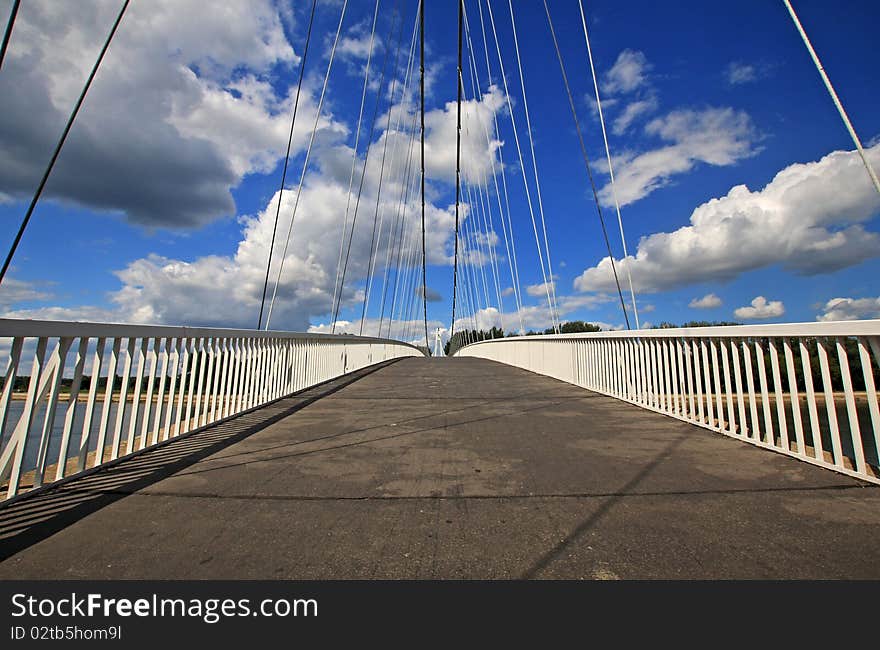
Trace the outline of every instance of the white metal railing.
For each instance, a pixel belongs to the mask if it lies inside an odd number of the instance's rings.
[[[665,329],[515,337],[483,341],[460,348],[455,355],[489,359],[546,375],[656,411],[817,465],[875,483],[880,483],[880,412],[877,389],[880,372],[880,320],[841,322]]]
[[[412,345],[387,339],[284,332],[0,319],[0,350],[8,359],[0,400],[0,491],[6,498],[99,465],[254,408],[281,397],[375,363],[406,356],[422,356],[422,351]]]

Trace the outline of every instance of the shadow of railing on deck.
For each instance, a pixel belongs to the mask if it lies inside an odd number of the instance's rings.
[[[168,443],[136,454],[131,457],[34,494],[25,496],[0,507],[0,562],[122,498],[164,479],[258,432],[324,397],[328,396],[397,361],[391,360],[354,372],[273,402],[255,410],[180,437]]]

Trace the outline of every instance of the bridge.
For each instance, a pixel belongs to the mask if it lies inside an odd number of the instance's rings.
[[[516,66],[506,70],[491,3],[477,3],[469,21],[465,2],[459,2],[455,115],[454,211],[435,251],[452,267],[449,356],[440,356],[440,327],[429,352],[426,212],[424,7],[390,13],[384,62],[371,64],[380,5],[375,3],[353,147],[344,212],[331,206],[317,233],[339,230],[336,268],[290,252],[295,217],[310,218],[300,201],[348,3],[328,3],[336,29],[303,149],[290,154],[316,6],[313,2],[301,57],[280,187],[265,213],[265,240],[242,242],[266,254],[265,275],[242,279],[244,305],[253,306],[256,330],[0,318],[0,359],[5,365],[0,398],[0,579],[238,578],[880,578],[880,320],[654,329],[641,325],[628,252],[583,3],[578,4],[603,145],[622,256],[612,246],[549,4],[542,2],[607,254],[595,269],[608,271],[610,300],[619,302],[626,330],[563,334],[513,4],[507,3]],[[0,267],[1,284],[129,2],[124,1]],[[880,185],[871,163],[877,145],[864,149],[789,1],[787,9],[856,147],[851,157],[878,192]],[[281,303],[301,289],[316,301],[299,316],[329,315],[328,333],[277,331]],[[534,235],[538,285],[520,281],[514,234]],[[525,315],[545,308],[523,303],[522,289],[535,298],[546,294],[547,333],[527,336]],[[507,118],[517,157],[505,165],[499,123]],[[20,3],[14,2],[0,51],[1,67]],[[288,163],[303,154],[296,188],[287,185]],[[475,138],[485,150],[482,173],[471,170]],[[314,286],[293,288],[290,269],[313,276]],[[484,91],[499,101],[488,117],[471,107],[484,101]],[[359,336],[336,333],[355,323],[340,318],[347,310],[358,318]],[[370,246],[363,260],[350,257],[357,237]],[[519,322],[519,336],[503,336],[504,319]],[[355,227],[363,203],[373,220]],[[348,169],[344,146],[332,162]],[[503,297],[512,295],[515,309],[504,314]],[[498,316],[484,340],[485,316]],[[462,145],[462,101],[469,146]],[[509,198],[521,178],[524,197]],[[518,71],[518,96],[507,86]]]
[[[514,337],[466,345],[453,357],[429,358],[412,346],[382,339],[248,331],[0,321],[0,333],[12,335],[11,362],[0,400],[6,431],[1,462],[6,500],[0,511],[0,578],[877,578],[880,574],[880,474],[876,382],[880,321]],[[28,354],[31,370],[25,394],[13,401],[14,372]],[[73,363],[73,380],[61,390],[65,360]],[[118,383],[83,380],[117,375]]]

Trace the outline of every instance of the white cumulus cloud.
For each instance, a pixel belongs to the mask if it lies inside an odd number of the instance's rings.
[[[408,157],[417,166],[417,152],[406,133],[394,129],[398,115],[392,111],[391,130],[374,137],[360,202],[347,199],[352,149],[331,139],[317,142],[291,230],[290,226],[297,190],[288,188],[282,195],[268,294],[271,299],[288,231],[291,235],[271,322],[272,329],[304,330],[332,312],[340,245],[347,206],[346,247],[353,217],[357,214],[342,298],[343,309],[354,306],[360,315],[376,223],[376,249],[370,301],[371,315],[387,291],[387,305],[398,304],[395,320],[407,319],[398,306],[411,303],[418,290],[414,284],[397,284],[392,271],[385,290],[386,268],[401,266],[403,274],[421,264],[421,215],[416,172],[409,175],[409,193],[404,187]],[[78,318],[143,323],[256,327],[278,199],[277,192],[259,213],[240,218],[241,238],[234,253],[182,259],[153,254],[132,261],[115,273],[123,286],[108,295],[111,310],[88,306],[61,313],[54,306],[24,312],[16,303],[51,299],[8,280],[7,301],[0,300],[9,317],[26,317],[54,314],[56,318]],[[454,226],[454,207],[429,198],[425,213],[427,263],[438,265],[451,264]],[[476,235],[459,243],[460,258],[486,260],[485,251],[499,243],[496,234],[482,232],[478,224],[469,230]],[[487,173],[494,150],[487,146],[484,132],[482,149],[472,145],[470,167],[474,174]],[[455,117],[455,103],[431,111],[425,118],[440,130]],[[496,90],[485,94],[483,102],[470,102],[470,109],[489,118],[500,100]],[[431,182],[444,183],[448,172],[441,164],[435,167]],[[436,130],[428,133],[436,147],[449,147]],[[461,226],[470,225],[470,207],[462,204]],[[364,162],[363,150],[358,157],[355,194]],[[411,117],[404,106],[399,124],[410,125]],[[255,96],[263,92],[259,84],[248,81]],[[428,288],[429,302],[439,296]]]
[[[283,155],[292,99],[289,81],[277,98],[266,80],[276,70],[291,80],[299,57],[286,38],[279,12],[270,0],[211,4],[210,12],[197,0],[158,0],[131,4],[109,49],[47,187],[46,197],[71,201],[93,209],[120,212],[135,223],[173,228],[196,227],[236,211],[231,191],[247,173],[270,170]],[[0,192],[20,200],[29,197],[119,8],[114,3],[86,0],[70,3],[34,0],[20,10],[0,78]],[[303,126],[315,111],[312,93],[307,87],[300,105]],[[294,153],[304,146],[306,129],[296,129]]]
[[[636,292],[652,292],[705,282],[730,280],[747,271],[778,264],[794,273],[808,275],[828,272],[854,265],[880,254],[880,235],[865,229],[863,223],[880,213],[880,198],[870,182],[861,160],[855,151],[836,151],[815,162],[793,164],[781,171],[762,190],[752,191],[742,184],[732,188],[727,195],[709,201],[697,207],[691,215],[689,224],[671,232],[658,232],[641,239],[635,254],[617,262],[619,272],[631,271]],[[610,261],[607,257],[575,279],[575,288],[581,291],[611,291],[615,287]],[[880,147],[880,143],[866,151],[873,165],[880,167]]]
[[[781,316],[785,313],[784,304],[780,301],[768,301],[764,296],[757,296],[751,302],[750,306],[746,306],[737,308],[734,313],[737,318],[750,320],[755,319],[764,319],[775,318]]]
[[[604,76],[603,91],[609,95],[632,92],[647,83],[647,76],[652,67],[643,52],[625,48],[618,56],[613,66]]]
[[[708,309],[720,307],[722,304],[722,299],[712,292],[700,298],[695,298],[691,300],[688,306],[692,308],[701,309]]]
[[[716,166],[728,166],[756,153],[755,143],[758,137],[750,117],[745,112],[727,108],[709,108],[701,110],[676,110],[650,121],[644,128],[644,132],[669,144],[640,153],[623,153],[615,163],[615,189],[620,205],[627,205],[645,197],[654,191],[670,183],[673,177],[690,171],[700,163]],[[614,205],[610,182],[600,190],[600,199],[604,205]]]
[[[880,296],[871,298],[834,298],[826,302],[822,309],[822,313],[815,318],[819,321],[836,321],[880,318]]]
[[[617,135],[622,135],[637,119],[658,109],[658,102],[655,96],[650,96],[646,98],[634,101],[626,105],[626,106],[619,116],[614,119],[612,129],[613,133]]]
[[[725,71],[725,75],[729,84],[734,85],[739,85],[755,81],[758,77],[758,73],[757,68],[753,65],[747,64],[740,62],[731,62],[727,67]]]
[[[530,285],[526,287],[526,292],[529,296],[536,297],[546,297],[549,290],[551,296],[555,290],[555,281],[547,281],[549,282]]]

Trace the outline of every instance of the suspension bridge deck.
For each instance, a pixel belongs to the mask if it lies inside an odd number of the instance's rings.
[[[718,435],[706,430],[535,374],[483,360],[409,358],[360,371],[245,414],[0,509],[0,578],[295,578],[880,578],[880,488]]]

